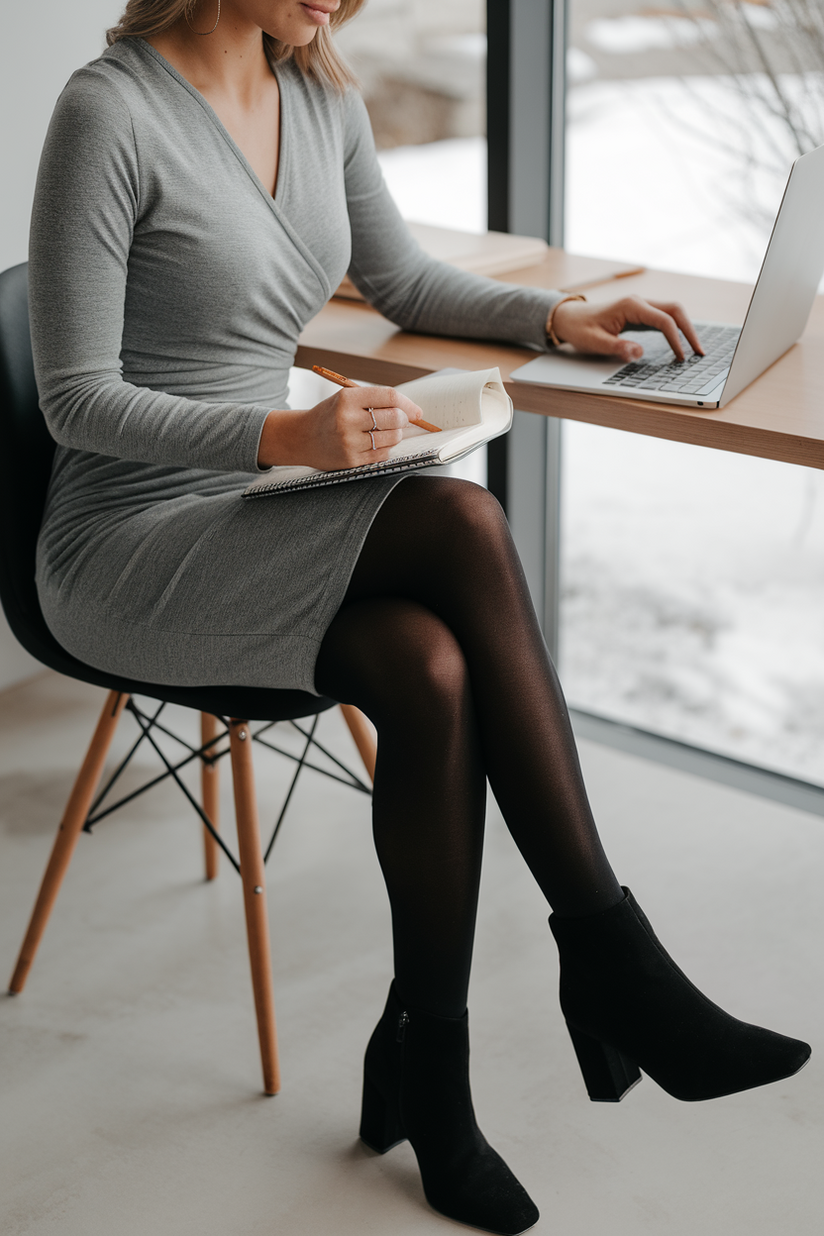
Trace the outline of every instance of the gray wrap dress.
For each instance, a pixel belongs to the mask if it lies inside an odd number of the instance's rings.
[[[462,273],[426,257],[411,239],[383,182],[363,101],[355,90],[339,92],[303,76],[291,61],[274,65],[282,97],[279,178],[273,200],[205,99],[146,41],[126,38],[73,75],[57,104],[44,147],[35,197],[30,248],[30,306],[35,367],[42,409],[58,448],[38,547],[37,586],[47,623],[61,645],[88,664],[148,682],[298,688],[312,692],[319,645],[340,604],[370,525],[398,478],[381,478],[245,503],[239,494],[256,471],[260,433],[270,410],[286,407],[288,376],[301,330],[326,302],[347,270],[368,301],[405,329],[545,346],[545,316],[560,294],[506,285]]]

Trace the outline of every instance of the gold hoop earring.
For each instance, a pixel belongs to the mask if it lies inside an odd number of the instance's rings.
[[[189,17],[188,6],[184,11],[185,19],[192,32],[199,36],[204,37],[214,33],[219,23],[221,14],[221,0],[218,0],[217,18],[215,23],[211,30],[203,32],[197,31],[192,27]]]

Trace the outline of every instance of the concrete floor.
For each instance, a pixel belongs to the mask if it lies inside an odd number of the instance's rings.
[[[360,1059],[390,978],[388,912],[370,840],[367,799],[314,776],[299,792],[270,865],[269,890],[284,1086],[277,1099],[261,1097],[239,884],[227,864],[214,885],[202,883],[198,825],[165,787],[82,839],[24,995],[0,1000],[0,1230],[4,1236],[366,1236],[415,1236],[460,1229],[426,1209],[409,1145],[379,1158],[357,1141]],[[704,989],[738,1015],[811,1040],[817,1053],[801,1075],[775,1086],[706,1104],[679,1104],[648,1079],[619,1106],[588,1103],[555,997],[557,966],[542,903],[496,813],[491,812],[471,1003],[475,1099],[483,1129],[523,1180],[543,1212],[536,1232],[576,1236],[738,1236],[819,1236],[824,1221],[820,1169],[824,1146],[823,995],[820,941],[824,938],[823,821],[593,745],[581,750],[592,797],[612,859],[678,960]],[[102,699],[99,692],[46,674],[0,696],[0,915],[3,964],[10,972],[61,807]],[[279,776],[271,759],[258,760],[264,817]],[[351,747],[335,713],[320,723],[337,750]]]

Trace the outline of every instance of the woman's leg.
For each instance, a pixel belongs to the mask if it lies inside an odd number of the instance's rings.
[[[623,895],[602,848],[589,806],[564,699],[544,642],[505,517],[495,499],[479,486],[446,478],[409,477],[392,492],[374,522],[356,567],[342,611],[330,628],[316,679],[324,688],[336,629],[353,604],[390,596],[426,608],[451,632],[466,663],[479,739],[482,765],[513,837],[552,907],[561,915],[585,915],[619,903]],[[402,797],[417,775],[422,783],[415,788],[417,808],[429,821],[439,814],[440,783],[427,798],[427,780],[437,761],[422,772],[409,763],[398,765]]]
[[[455,636],[432,611],[409,599],[378,596],[345,604],[329,628],[318,663],[315,682],[323,692],[361,707],[377,723],[379,740],[373,799],[376,848],[389,892],[393,922],[395,976],[386,1007],[366,1050],[360,1135],[365,1143],[381,1153],[408,1137],[417,1156],[426,1197],[436,1210],[471,1227],[514,1236],[532,1226],[540,1216],[529,1195],[477,1127],[470,1091],[467,992],[480,872],[484,817],[485,781],[467,665]]]
[[[485,807],[485,781],[465,660],[455,638],[436,615],[413,601],[390,597],[348,602],[335,618],[324,641],[315,679],[320,691],[360,707],[376,724],[380,737],[373,795],[373,817],[376,848],[388,889],[392,911],[396,980],[406,1002],[442,1017],[461,1017],[465,1011],[480,873]]]

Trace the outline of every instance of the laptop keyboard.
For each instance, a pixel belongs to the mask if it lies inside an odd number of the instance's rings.
[[[690,354],[681,362],[674,358],[669,346],[636,362],[631,362],[609,378],[605,379],[603,385],[613,387],[662,390],[668,393],[700,396],[714,390],[727,376],[740,333],[739,327],[711,326],[701,329],[700,336],[707,355]]]

